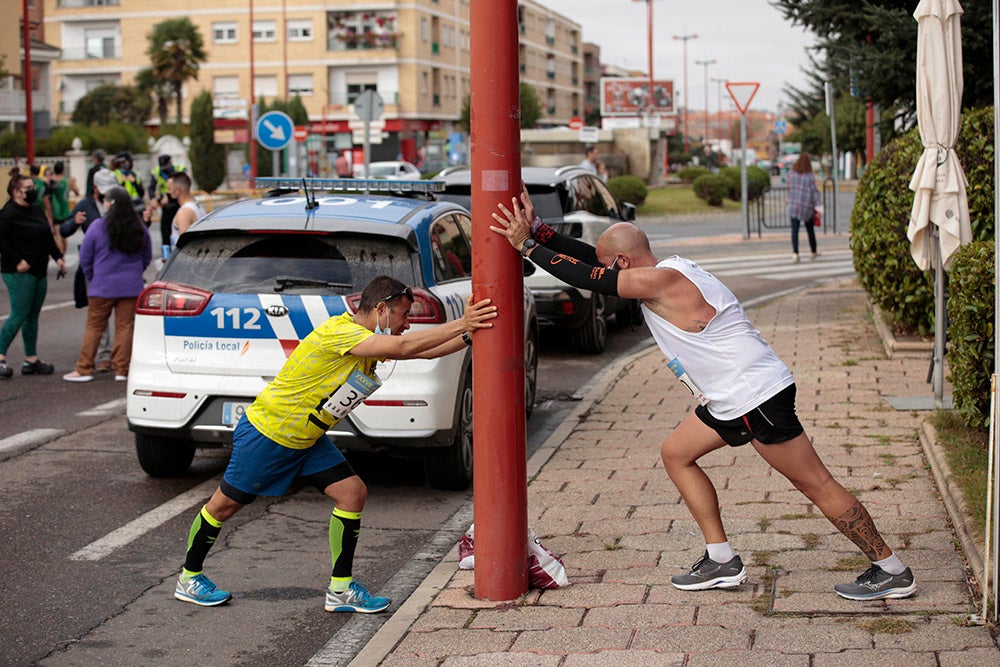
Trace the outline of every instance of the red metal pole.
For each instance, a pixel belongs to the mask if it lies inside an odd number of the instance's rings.
[[[250,177],[250,187],[253,188],[253,181],[256,177],[258,172],[257,155],[257,145],[254,124],[256,120],[254,110],[256,107],[255,90],[253,21],[254,23],[253,0],[249,0],[249,34],[250,56],[249,60],[250,64],[249,70],[250,82],[250,95],[248,111],[248,136],[251,172]]]
[[[522,260],[504,239],[488,229],[499,202],[509,203],[520,191],[520,153],[517,0],[471,3],[471,141],[473,241],[473,291],[476,299],[490,297],[500,310],[493,329],[476,332],[473,350],[474,426],[474,506],[476,567],[475,572],[476,599],[513,600],[528,590],[526,530],[527,526],[526,457],[525,439],[523,281]]]
[[[869,96],[866,100],[866,165],[871,163],[874,157],[875,132],[874,109],[874,105],[872,100]]]
[[[653,25],[653,0],[647,0],[648,8],[648,53],[649,75],[649,99],[650,117],[655,107],[654,86]]]
[[[23,12],[23,38],[24,56],[22,82],[25,94],[25,101],[26,121],[25,119],[27,161],[29,165],[33,164],[35,155],[35,146],[33,112],[31,62],[30,31],[29,0],[22,0]]]

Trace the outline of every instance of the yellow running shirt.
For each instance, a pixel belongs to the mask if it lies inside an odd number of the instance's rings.
[[[381,383],[373,371],[379,359],[349,355],[348,351],[374,333],[355,323],[350,313],[346,312],[340,316],[332,317],[314,329],[294,350],[276,377],[258,396],[246,412],[247,419],[262,434],[281,445],[294,449],[310,448],[316,440],[377,389]]]

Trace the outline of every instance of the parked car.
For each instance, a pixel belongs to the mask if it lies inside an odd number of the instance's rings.
[[[283,187],[262,197],[238,201],[215,210],[184,232],[158,278],[139,296],[127,393],[127,415],[141,469],[153,476],[179,476],[188,470],[196,447],[229,447],[236,422],[302,339],[327,318],[356,309],[362,288],[376,275],[389,274],[412,287],[416,298],[409,318],[413,331],[460,318],[471,289],[471,217],[465,207],[416,195],[304,194],[298,191],[303,179],[258,179]],[[429,484],[446,489],[465,489],[472,481],[472,379],[469,349],[439,359],[388,361],[377,366],[384,386],[329,432],[340,448],[423,456]],[[537,371],[537,317],[531,293],[525,288],[525,405],[529,411],[535,401]],[[307,185],[390,190],[388,182],[306,178]],[[414,192],[435,187],[424,180],[404,184]]]
[[[378,161],[369,163],[368,177],[374,179],[403,180],[420,180],[423,176],[419,169],[410,162],[402,161]],[[364,164],[359,164],[355,170],[355,177],[364,177]]]
[[[601,234],[615,222],[635,220],[635,206],[630,203],[619,203],[603,181],[592,173],[576,165],[558,168],[522,167],[522,178],[530,194],[537,214],[556,231],[594,245]],[[540,326],[568,329],[571,344],[577,352],[599,355],[606,347],[609,317],[615,316],[631,318],[638,316],[631,300],[610,297],[571,286],[537,267],[533,274],[525,277],[525,281],[535,298]],[[457,203],[471,210],[471,170],[467,167],[455,167],[441,172],[435,178],[445,181],[445,190],[438,198]]]

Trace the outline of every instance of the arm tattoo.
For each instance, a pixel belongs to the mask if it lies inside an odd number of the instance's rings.
[[[879,554],[890,551],[875,526],[868,512],[860,502],[856,500],[853,505],[837,518],[833,520],[834,525],[860,549],[872,561],[879,560]]]

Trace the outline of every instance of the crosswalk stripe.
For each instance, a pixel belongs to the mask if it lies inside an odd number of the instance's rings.
[[[849,249],[825,251],[814,260],[806,258],[798,264],[792,263],[789,253],[748,255],[693,259],[703,268],[719,278],[729,278],[745,276],[768,280],[808,279],[850,275],[854,274],[853,255]]]

